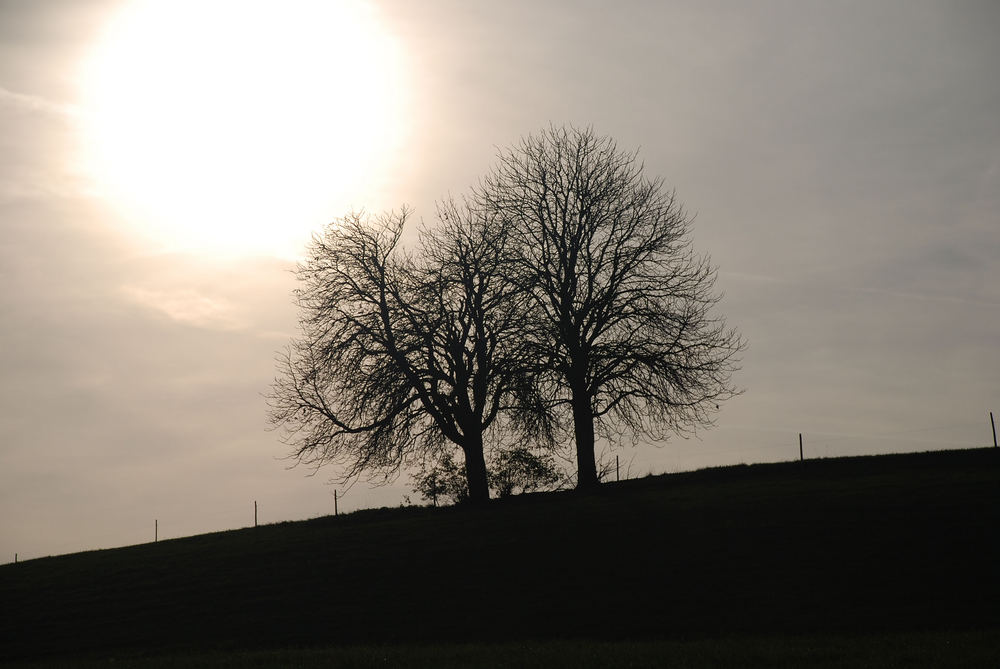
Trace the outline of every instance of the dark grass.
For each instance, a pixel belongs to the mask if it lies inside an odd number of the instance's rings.
[[[1000,450],[982,449],[724,468],[610,484],[595,492],[524,496],[478,509],[386,509],[31,561],[0,567],[0,660],[42,658],[48,666],[110,657],[148,655],[158,661],[243,658],[242,666],[367,666],[364,654],[384,649],[398,666],[428,666],[434,657],[464,652],[481,655],[475,666],[532,666],[495,664],[507,649],[534,657],[597,653],[588,664],[604,664],[600,652],[636,653],[634,667],[674,652],[680,666],[715,666],[684,659],[677,649],[728,648],[750,667],[756,656],[791,667],[812,643],[824,657],[866,648],[890,665],[924,640],[928,649],[962,646],[968,658],[1000,651],[995,632],[1000,632]],[[816,656],[806,666],[839,666]],[[298,654],[295,661],[273,660],[281,652]]]
[[[371,669],[389,667],[420,669],[463,669],[469,667],[484,669],[575,669],[579,667],[625,668],[708,669],[723,667],[778,669],[904,668],[965,669],[969,667],[990,667],[996,663],[996,638],[987,631],[970,632],[837,636],[724,638],[681,641],[660,639],[612,642],[584,640],[531,641],[508,643],[469,643],[282,649],[154,655],[54,658],[20,662],[9,666],[27,669],[134,667],[146,669],[172,669],[205,667],[265,669],[282,668]]]

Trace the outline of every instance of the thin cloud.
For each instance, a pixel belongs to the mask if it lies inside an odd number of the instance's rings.
[[[74,106],[57,103],[42,97],[17,92],[0,85],[0,125],[3,129],[3,148],[0,152],[0,203],[17,202],[28,200],[48,200],[85,194],[87,190],[85,181],[72,149],[78,129],[78,111]]]
[[[889,290],[873,288],[857,288],[852,290],[858,292],[876,295],[882,295],[911,300],[943,302],[993,308],[1000,308],[1000,303],[984,300],[951,295],[940,295]]]
[[[236,315],[236,309],[231,303],[206,296],[192,290],[168,291],[157,291],[131,286],[122,288],[122,293],[132,302],[165,316],[172,320],[182,324],[205,329],[227,331],[243,330],[246,326]]]
[[[964,296],[884,289],[880,288],[840,285],[833,283],[823,283],[822,286],[832,290],[844,293],[859,293],[884,296],[909,300],[941,302],[991,308],[1000,308],[1000,303],[993,301]],[[800,277],[784,277],[735,271],[719,271],[720,276],[741,281],[774,284],[781,284],[799,286],[810,283],[813,288],[821,287],[816,280]]]
[[[11,107],[18,110],[37,113],[64,118],[75,119],[79,113],[76,107],[69,105],[54,102],[39,96],[15,92],[5,87],[0,84],[0,105]]]
[[[780,277],[756,273],[736,271],[720,271],[719,275],[726,278],[741,280],[769,283],[791,283],[791,280]]]

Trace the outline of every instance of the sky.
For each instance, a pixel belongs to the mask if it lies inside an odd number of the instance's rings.
[[[375,212],[407,205],[431,223],[436,199],[466,192],[490,167],[499,150],[552,123],[590,126],[640,155],[648,175],[661,177],[695,218],[692,243],[718,266],[719,310],[750,343],[735,381],[745,392],[722,406],[714,425],[691,438],[617,450],[623,476],[798,458],[799,432],[808,458],[992,445],[989,411],[1000,413],[1000,181],[1000,6],[987,0],[572,2],[422,0],[327,3],[141,2],[137,0],[0,0],[0,562],[150,541],[157,523],[160,539],[252,525],[255,500],[262,524],[331,514],[336,490],[341,511],[418,501],[405,475],[393,486],[336,488],[327,482],[336,472],[291,467],[279,434],[268,429],[265,396],[275,375],[274,357],[297,332],[293,268],[311,232],[355,207]]]

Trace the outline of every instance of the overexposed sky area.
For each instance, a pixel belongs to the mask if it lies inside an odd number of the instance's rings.
[[[639,153],[650,176],[661,176],[695,218],[693,244],[719,266],[720,311],[750,342],[737,382],[747,392],[721,407],[716,426],[688,439],[616,451],[630,476],[716,465],[796,458],[802,431],[807,455],[817,457],[990,445],[989,410],[1000,413],[1000,68],[1000,4],[986,0],[575,2],[564,1],[164,2],[116,0],[0,0],[0,562],[152,540],[155,519],[162,538],[251,525],[255,499],[264,523],[330,514],[334,502],[327,472],[290,469],[277,434],[267,431],[264,395],[274,374],[274,356],[295,332],[293,260],[312,231],[353,207],[376,211],[408,204],[430,223],[437,198],[461,194],[489,169],[497,150],[551,123],[589,125]],[[362,482],[340,496],[341,510],[399,504],[409,491],[405,475],[395,486],[371,490]]]

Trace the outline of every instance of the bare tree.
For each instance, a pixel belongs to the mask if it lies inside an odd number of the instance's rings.
[[[279,372],[270,397],[272,424],[285,428],[285,438],[298,462],[318,466],[332,463],[341,467],[341,479],[390,480],[409,462],[436,455],[451,442],[463,452],[469,499],[475,503],[489,498],[483,440],[489,430],[500,429],[501,415],[512,425],[532,430],[541,423],[528,417],[533,394],[520,365],[524,346],[520,335],[519,287],[507,277],[507,228],[466,205],[447,202],[439,206],[439,227],[421,232],[421,252],[415,259],[398,248],[408,211],[372,219],[355,213],[335,223],[311,243],[307,260],[298,267],[301,335],[279,361]]]
[[[717,403],[735,394],[730,380],[745,342],[711,311],[720,298],[714,291],[715,268],[690,248],[690,219],[659,179],[647,179],[635,153],[620,152],[611,138],[596,136],[592,130],[552,127],[500,155],[498,164],[476,191],[476,200],[518,232],[519,275],[524,291],[532,300],[537,326],[527,332],[554,404],[567,403],[573,416],[579,487],[596,486],[595,436],[624,428],[635,434],[660,439],[671,433],[685,433],[708,423]]]

